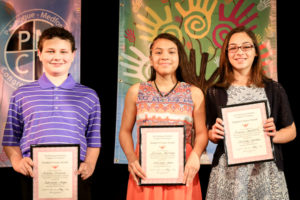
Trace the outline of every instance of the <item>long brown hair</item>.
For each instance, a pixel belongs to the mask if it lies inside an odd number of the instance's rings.
[[[232,36],[236,33],[240,33],[242,32],[247,34],[251,39],[254,45],[256,56],[254,59],[251,69],[251,73],[247,86],[249,86],[253,84],[258,87],[263,87],[264,85],[264,80],[268,79],[263,73],[261,58],[257,40],[255,35],[251,30],[244,27],[245,26],[241,26],[233,29],[228,33],[224,41],[221,51],[219,66],[218,70],[219,76],[219,78],[216,84],[217,86],[227,88],[231,85],[234,80],[233,68],[230,62],[229,61],[228,54],[228,50],[227,52],[229,42]]]
[[[152,48],[156,40],[161,39],[166,39],[171,41],[176,44],[179,58],[179,65],[176,71],[176,77],[178,81],[184,81],[183,77],[184,69],[183,71],[184,67],[188,64],[188,61],[186,53],[182,44],[178,38],[171,34],[167,33],[162,33],[157,36],[156,36],[150,46],[150,57],[152,54]],[[152,65],[151,68],[151,72],[150,76],[149,81],[154,81],[156,77],[156,72],[153,67]]]

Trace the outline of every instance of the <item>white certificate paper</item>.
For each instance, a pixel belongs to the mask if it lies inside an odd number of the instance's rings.
[[[228,165],[235,165],[239,164],[256,162],[261,161],[265,161],[274,159],[273,155],[272,144],[270,137],[266,135],[263,128],[263,124],[267,117],[266,103],[267,102],[263,101],[246,104],[241,104],[226,106],[221,109],[225,132],[225,148],[227,156]]]
[[[33,200],[46,199],[53,199],[76,200],[78,196],[77,193],[77,176],[75,173],[78,168],[78,153],[79,149],[78,146],[42,146],[38,145],[32,147],[32,154],[34,165],[33,171],[34,175],[33,182]]]
[[[185,157],[185,131],[184,126],[147,126],[145,127],[140,127],[140,162],[142,168],[146,174],[147,178],[139,180],[141,185],[152,185],[175,184],[183,184],[183,180]]]

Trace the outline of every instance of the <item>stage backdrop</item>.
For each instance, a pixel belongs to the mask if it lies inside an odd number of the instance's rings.
[[[72,32],[75,38],[77,51],[75,60],[71,68],[71,72],[77,82],[80,80],[80,39],[81,17],[81,0],[10,0],[0,1],[0,144],[2,143],[2,138],[6,120],[9,103],[9,99],[13,91],[20,86],[31,82],[38,79],[43,72],[40,61],[37,56],[37,42],[43,30],[52,26],[57,26],[64,27]],[[0,147],[0,167],[4,167],[11,166],[1,146]]]
[[[136,82],[146,81],[149,77],[150,73],[149,52],[149,46],[154,37],[163,32],[171,33],[177,36],[182,42],[189,57],[189,60],[195,70],[195,75],[198,80],[198,86],[205,90],[208,84],[216,79],[215,72],[218,67],[220,51],[220,48],[226,35],[232,28],[243,25],[251,29],[255,32],[259,42],[262,54],[264,70],[266,74],[274,79],[277,79],[276,24],[276,0],[182,0],[120,0],[119,27],[119,51],[118,74],[117,111],[114,163],[127,163],[127,160],[120,146],[118,138],[122,114],[124,106],[124,98],[129,87]],[[201,159],[202,163],[210,163],[216,146],[210,143],[207,148],[206,154]],[[136,128],[133,133],[136,142]]]

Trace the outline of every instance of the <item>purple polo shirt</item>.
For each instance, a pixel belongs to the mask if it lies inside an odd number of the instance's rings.
[[[80,144],[80,158],[83,162],[85,159],[87,147],[101,147],[100,127],[101,115],[99,98],[94,90],[75,82],[71,75],[61,85],[57,87],[49,81],[44,73],[39,80],[18,88],[12,95],[9,108],[7,120],[2,143],[3,146],[20,146],[23,157],[30,157],[30,145],[35,144]]]

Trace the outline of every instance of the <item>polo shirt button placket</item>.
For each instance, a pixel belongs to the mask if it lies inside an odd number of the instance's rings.
[[[58,103],[54,100],[58,100],[59,99],[57,95],[58,88],[56,86],[54,89],[54,93],[53,97],[54,101],[53,106],[54,104],[54,110],[58,110],[59,108],[59,106],[55,105]]]

